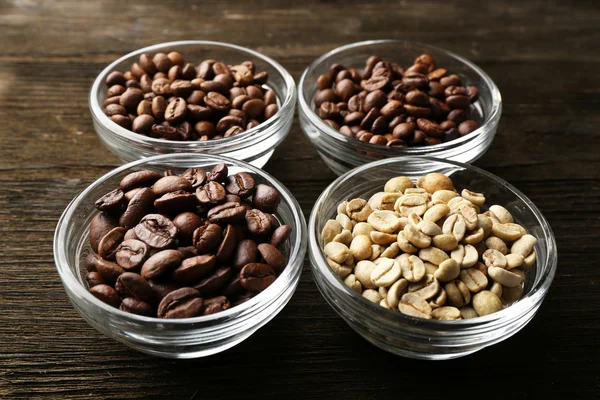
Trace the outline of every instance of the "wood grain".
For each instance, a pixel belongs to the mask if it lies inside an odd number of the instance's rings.
[[[207,2],[181,1],[69,1],[0,0],[0,323],[0,398],[215,399],[259,398],[372,399],[395,397],[433,399],[456,397],[590,399],[600,398],[599,296],[600,210],[600,74],[600,11],[597,2],[527,1],[370,1],[237,1]],[[312,281],[307,262],[301,283],[291,302],[274,320],[242,344],[226,352],[201,360],[171,361],[144,356],[99,334],[81,319],[68,302],[53,263],[52,243],[55,224],[67,203],[95,179],[118,165],[118,160],[103,147],[94,134],[86,98],[94,77],[110,61],[141,46],[172,40],[197,39],[226,41],[250,47],[275,58],[298,79],[304,68],[318,56],[344,43],[381,38],[411,39],[438,45],[470,58],[488,72],[503,94],[504,109],[495,143],[476,164],[514,184],[536,203],[553,227],[559,250],[559,269],[547,299],[535,319],[516,336],[466,358],[447,362],[413,361],[388,354],[363,341],[327,306]],[[287,140],[279,147],[265,169],[288,186],[307,215],[317,197],[334,178],[300,130],[297,120]]]

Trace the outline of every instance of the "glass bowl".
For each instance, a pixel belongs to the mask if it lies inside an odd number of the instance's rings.
[[[557,267],[557,252],[555,239],[548,223],[534,204],[513,186],[493,175],[470,165],[427,157],[398,157],[373,162],[348,172],[329,185],[317,200],[311,214],[309,222],[309,253],[313,277],[322,295],[332,308],[358,333],[368,341],[385,350],[402,356],[419,359],[449,359],[467,355],[508,338],[524,327],[533,317],[540,306],[549,288]],[[322,250],[321,231],[327,220],[335,217],[338,204],[345,200],[360,197],[367,199],[376,192],[381,191],[386,181],[395,176],[403,175],[414,179],[431,172],[441,172],[451,177],[457,189],[467,188],[473,191],[484,193],[489,203],[502,205],[511,212],[515,220],[539,240],[535,248],[537,255],[536,264],[527,270],[523,296],[520,300],[500,311],[486,316],[456,321],[441,321],[414,318],[382,307],[367,300],[349,288],[329,267]]]
[[[141,352],[166,358],[198,358],[223,351],[243,341],[278,314],[291,298],[299,282],[306,248],[306,224],[301,210],[295,198],[282,184],[261,170],[246,163],[216,155],[194,154],[174,154],[157,156],[124,165],[101,177],[89,186],[69,204],[59,220],[54,237],[54,254],[56,266],[66,292],[74,307],[89,324],[104,334]],[[90,222],[97,212],[94,203],[97,198],[116,187],[124,176],[136,170],[148,169],[160,171],[171,169],[179,173],[190,167],[201,167],[208,169],[219,163],[225,163],[231,173],[247,171],[254,175],[256,183],[269,183],[281,193],[281,202],[275,215],[284,224],[292,226],[292,233],[283,250],[288,257],[287,267],[271,286],[248,301],[219,313],[187,319],[169,320],[141,316],[127,313],[103,303],[88,292],[84,277],[85,269],[81,264],[82,257],[90,251],[88,236]]]
[[[124,56],[110,64],[98,75],[90,91],[89,104],[95,130],[102,143],[125,163],[159,154],[191,152],[199,152],[217,154],[248,162],[260,168],[268,161],[274,150],[284,139],[290,131],[296,102],[296,91],[295,82],[287,70],[274,60],[255,51],[231,44],[207,41],[179,41],[159,44],[139,49]],[[269,77],[266,86],[277,93],[279,110],[273,117],[253,128],[233,137],[204,141],[171,141],[154,138],[135,133],[118,125],[105,115],[102,108],[107,88],[105,82],[106,77],[115,70],[123,72],[129,69],[133,63],[139,61],[139,56],[144,53],[170,52],[178,50],[188,61],[196,64],[205,59],[221,60],[229,64],[236,64],[250,59],[255,63],[257,71],[266,71]]]
[[[320,155],[333,172],[339,175],[353,168],[378,159],[402,156],[433,156],[468,163],[472,162],[484,154],[491,144],[496,132],[502,109],[500,92],[489,76],[475,64],[453,53],[436,47],[409,41],[386,40],[353,43],[333,50],[317,59],[304,71],[299,84],[299,117],[301,126],[305,134],[316,148]],[[347,68],[363,69],[367,57],[377,55],[386,60],[406,65],[423,53],[433,56],[438,65],[460,76],[464,85],[477,85],[479,92],[479,100],[471,105],[472,118],[479,122],[480,127],[471,133],[455,140],[435,145],[403,148],[394,148],[362,142],[355,138],[346,136],[324,122],[315,111],[313,99],[317,89],[317,79],[321,74],[328,73],[330,65],[338,62]]]

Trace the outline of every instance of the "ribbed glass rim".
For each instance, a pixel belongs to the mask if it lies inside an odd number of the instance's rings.
[[[102,310],[119,318],[124,322],[141,323],[159,325],[167,324],[180,326],[206,323],[211,331],[221,328],[210,324],[219,322],[228,323],[235,323],[239,321],[236,317],[244,315],[257,305],[268,303],[277,297],[277,293],[282,293],[290,282],[294,280],[296,274],[301,275],[307,245],[306,236],[307,226],[301,209],[296,199],[282,183],[267,173],[247,163],[220,155],[197,153],[175,153],[149,157],[131,162],[115,169],[97,179],[71,201],[62,214],[57,224],[54,237],[53,249],[56,268],[64,285],[78,297],[84,299]],[[191,318],[183,319],[164,319],[142,316],[125,312],[104,303],[91,294],[80,282],[70,268],[69,257],[66,251],[68,238],[66,228],[84,199],[92,190],[103,185],[109,179],[123,172],[139,166],[164,161],[193,161],[197,159],[210,159],[219,162],[228,162],[251,171],[265,179],[280,192],[282,201],[290,207],[294,219],[293,234],[290,238],[290,253],[287,266],[282,274],[269,287],[246,302],[219,313]],[[296,264],[297,268],[288,268]]]
[[[432,157],[410,157],[406,156],[389,158],[375,161],[349,171],[339,177],[328,186],[317,199],[311,212],[308,226],[309,232],[309,254],[313,271],[324,278],[329,289],[336,291],[342,291],[340,305],[346,302],[384,323],[412,324],[434,329],[458,327],[462,329],[479,328],[483,325],[494,325],[519,316],[526,313],[542,301],[552,282],[557,268],[557,251],[555,238],[550,226],[538,208],[520,191],[504,180],[480,168],[464,163]],[[316,224],[316,219],[321,207],[342,183],[372,168],[398,163],[416,161],[435,162],[463,168],[479,174],[487,179],[505,187],[518,197],[535,217],[542,228],[547,250],[546,258],[542,261],[543,271],[535,285],[519,301],[500,311],[483,317],[453,321],[428,320],[410,316],[387,309],[366,299],[345,285],[337,275],[331,270],[319,245],[318,239],[320,232]],[[442,334],[450,334],[447,330]]]
[[[261,134],[276,124],[285,115],[293,114],[296,96],[296,86],[294,80],[288,71],[275,60],[258,52],[245,47],[227,43],[214,41],[186,40],[160,43],[142,48],[126,54],[110,64],[97,76],[89,92],[89,106],[92,116],[107,129],[112,133],[126,140],[141,144],[149,144],[168,149],[190,150],[209,149],[238,144],[243,144]],[[108,75],[115,70],[118,65],[141,54],[157,52],[167,48],[181,45],[189,45],[223,47],[247,53],[249,57],[260,59],[270,65],[282,75],[285,81],[286,95],[284,99],[280,99],[281,105],[275,115],[268,120],[246,131],[239,135],[235,135],[228,138],[215,139],[206,141],[169,141],[138,134],[122,127],[105,115],[98,100],[98,93]]]
[[[306,68],[301,77],[298,86],[299,107],[313,125],[333,139],[356,146],[366,151],[388,156],[417,155],[423,155],[454,148],[466,143],[471,142],[489,133],[490,125],[496,123],[502,110],[502,101],[499,89],[490,77],[478,66],[464,57],[447,50],[434,46],[414,41],[386,39],[388,40],[372,40],[353,43],[336,48],[326,53],[314,61]],[[425,50],[429,49],[436,52],[440,52],[462,63],[477,73],[489,88],[493,100],[492,109],[482,125],[470,134],[452,141],[429,146],[417,147],[394,148],[362,142],[344,135],[324,122],[305,99],[304,86],[308,76],[329,59],[345,51],[384,44],[397,45],[407,47],[420,47]]]

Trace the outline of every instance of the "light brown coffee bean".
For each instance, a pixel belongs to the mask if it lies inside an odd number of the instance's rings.
[[[347,230],[344,229],[342,232],[334,237],[333,242],[336,242],[341,243],[349,247],[352,241],[353,237],[351,231]]]
[[[373,227],[369,224],[365,222],[357,222],[352,231],[353,235],[353,236],[364,235],[368,237],[370,237],[370,233],[374,231]]]
[[[479,316],[484,316],[502,310],[502,303],[500,299],[493,293],[487,290],[483,290],[473,296],[473,301],[472,303],[473,307]]]

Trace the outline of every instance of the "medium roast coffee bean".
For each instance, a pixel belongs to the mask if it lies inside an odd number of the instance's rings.
[[[113,288],[105,284],[100,284],[93,287],[89,290],[91,294],[103,302],[114,307],[119,307],[121,300]]]
[[[214,269],[217,263],[217,258],[213,255],[200,255],[191,258],[185,259],[179,267],[173,271],[172,277],[175,281],[184,284],[195,283],[208,273]]]
[[[215,224],[210,224],[208,225],[199,227],[193,234],[193,242],[199,254],[203,254],[210,253],[216,250],[221,242],[223,233],[222,229],[219,225]]]
[[[261,211],[257,209],[252,209],[247,212],[245,216],[248,231],[253,235],[259,236],[263,236],[267,234],[271,231],[271,223],[268,217]]]
[[[176,250],[164,250],[151,256],[142,266],[141,271],[141,276],[145,279],[154,279],[162,276],[178,267],[182,261],[182,254]]]
[[[273,233],[271,237],[270,244],[278,248],[288,239],[291,233],[292,228],[288,225],[283,225],[279,227],[273,232]]]
[[[208,315],[227,310],[230,306],[229,300],[224,296],[219,296],[213,298],[207,299],[204,304],[205,308],[204,309],[203,315]]]
[[[241,206],[239,202],[228,202],[211,208],[207,214],[209,221],[213,223],[222,223],[226,224],[243,222],[245,218],[246,211],[246,207]]]
[[[159,214],[147,214],[134,229],[134,230],[138,238],[151,247],[160,250],[170,247],[173,244],[177,234],[177,229],[173,223],[167,218]]]
[[[106,234],[119,225],[118,221],[114,218],[106,213],[102,212],[95,216],[92,220],[90,224],[90,245],[93,251],[97,253],[99,244],[102,239]]]
[[[196,189],[201,186],[205,184],[207,180],[207,174],[203,169],[199,168],[191,168],[183,172],[181,176],[190,181],[192,185],[192,189]]]
[[[251,195],[254,188],[254,180],[251,175],[245,172],[241,172],[234,175],[229,176],[226,180],[225,187],[228,193],[233,194],[239,196],[243,198],[247,197]]]
[[[179,242],[184,245],[191,244],[192,242],[194,231],[198,228],[204,224],[204,220],[195,213],[193,212],[185,212],[176,216],[172,221],[177,229]]]
[[[269,265],[260,263],[250,263],[243,267],[240,273],[240,282],[243,288],[251,292],[260,292],[264,290],[274,282],[276,278],[274,270]]]
[[[236,235],[233,226],[229,224],[226,228],[223,233],[223,238],[219,247],[216,254],[217,260],[222,263],[227,262],[233,255],[237,242]]]
[[[116,227],[107,233],[100,241],[98,247],[98,253],[100,257],[109,260],[114,260],[117,248],[124,239],[124,236],[126,232],[126,229],[121,227]]]
[[[201,280],[198,284],[194,285],[194,288],[200,292],[202,296],[212,296],[227,285],[227,284],[231,279],[233,275],[233,270],[229,267],[221,267],[216,271],[205,279]]]
[[[272,267],[276,272],[281,273],[287,264],[286,258],[276,247],[266,243],[258,244],[258,249],[265,263]]]
[[[147,170],[137,171],[129,174],[122,179],[119,185],[119,187],[123,192],[127,192],[133,189],[138,188],[145,187],[149,187],[157,181],[163,177],[159,172]]]
[[[228,167],[224,164],[218,164],[212,168],[209,174],[207,174],[207,180],[210,181],[220,182],[224,182],[228,175]]]
[[[178,191],[183,191],[192,192],[192,185],[191,181],[183,177],[174,175],[176,176],[167,176],[160,179],[152,185],[152,189],[157,196],[161,196],[168,193]]]
[[[153,303],[156,299],[156,294],[147,281],[138,274],[130,272],[125,272],[118,277],[115,285],[115,289],[121,298],[135,298],[147,303]]]
[[[151,317],[155,315],[156,313],[155,309],[149,304],[136,298],[124,298],[119,307],[123,311],[134,314]]]
[[[200,315],[203,309],[203,301],[198,291],[192,288],[186,287],[171,292],[165,296],[159,304],[157,313],[159,318],[177,319],[182,318],[191,318]]]
[[[225,189],[219,182],[211,181],[202,187],[201,187],[196,190],[196,195],[200,203],[208,205],[214,205],[222,203],[225,199],[226,193]]]
[[[126,271],[117,264],[103,259],[98,259],[96,266],[98,272],[106,282],[110,284],[114,284],[119,276]]]
[[[255,192],[253,196],[253,202],[255,207],[263,212],[272,213],[276,212],[278,206],[280,202],[280,193],[276,189],[271,186],[263,184],[260,184],[256,186]]]
[[[115,258],[118,265],[128,271],[136,270],[140,268],[146,259],[149,253],[149,248],[144,242],[134,239],[123,240],[116,250]]]
[[[198,204],[198,200],[195,194],[180,190],[178,191],[170,192],[155,200],[154,205],[157,211],[163,214],[175,214],[175,213],[187,210],[193,210]]]
[[[94,272],[88,272],[85,277],[87,284],[88,282],[88,287],[91,288],[98,285],[105,284],[106,284],[106,282],[98,272],[92,271]]]

